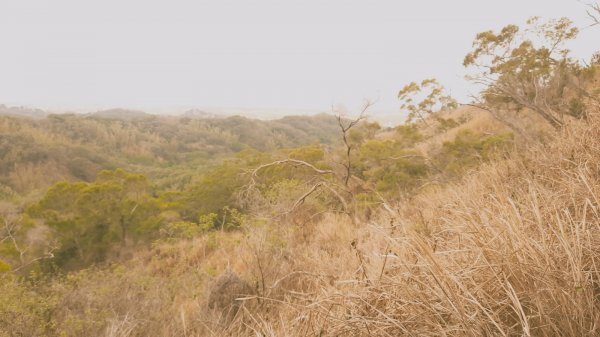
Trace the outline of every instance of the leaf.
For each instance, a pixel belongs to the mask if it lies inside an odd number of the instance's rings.
[[[12,269],[10,265],[2,260],[0,260],[0,273],[5,273],[11,271]]]

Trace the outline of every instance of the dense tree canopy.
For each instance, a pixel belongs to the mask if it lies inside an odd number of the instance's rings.
[[[60,266],[85,265],[103,261],[111,251],[112,245],[118,244],[123,246],[141,237],[153,236],[161,223],[160,213],[161,209],[159,202],[152,195],[148,181],[144,175],[129,173],[119,169],[114,171],[102,171],[93,183],[76,182],[74,183],[62,182],[51,187],[40,201],[30,207],[27,212],[30,217],[42,219],[51,230],[51,234],[60,244],[60,248],[57,252],[55,262]]]

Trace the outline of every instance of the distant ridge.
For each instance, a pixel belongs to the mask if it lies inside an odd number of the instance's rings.
[[[184,118],[200,119],[225,118],[229,116],[228,114],[222,113],[211,112],[199,109],[190,109],[185,112],[181,115],[180,116]]]
[[[40,119],[45,117],[49,114],[46,111],[39,109],[24,107],[10,107],[0,103],[0,116],[5,116],[26,117]]]
[[[148,117],[153,115],[151,115],[142,111],[125,109],[119,108],[112,109],[102,110],[88,114],[87,116],[99,118],[109,119],[128,120],[140,119]]]

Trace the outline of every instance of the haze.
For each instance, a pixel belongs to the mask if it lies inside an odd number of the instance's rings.
[[[175,111],[192,107],[235,108],[252,110],[271,109],[286,111],[327,111],[331,105],[343,104],[351,108],[356,107],[364,98],[379,99],[375,109],[381,113],[393,114],[398,112],[397,91],[406,82],[435,76],[462,100],[473,90],[463,81],[464,71],[461,62],[477,32],[513,23],[521,24],[528,16],[558,17],[569,16],[581,27],[587,24],[585,5],[574,0],[486,1],[344,1],[338,0],[270,1],[266,0],[246,1],[148,1],[0,0],[0,103],[82,111],[119,107],[163,111]],[[584,30],[573,48],[575,57],[591,54],[599,39],[597,31]]]

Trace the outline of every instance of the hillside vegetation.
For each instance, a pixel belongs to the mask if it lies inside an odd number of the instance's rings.
[[[508,158],[481,167],[455,183],[432,189],[403,203],[395,216],[382,215],[372,222],[355,224],[343,216],[329,215],[318,222],[297,226],[275,226],[267,224],[248,224],[236,232],[214,232],[187,240],[157,242],[153,248],[137,253],[128,262],[84,270],[51,280],[35,275],[26,283],[17,283],[17,278],[8,276],[2,286],[3,323],[24,335],[44,334],[137,336],[156,335],[253,335],[257,333],[270,336],[343,335],[483,335],[590,336],[597,333],[598,305],[600,218],[598,214],[600,115],[593,114],[588,123],[569,126],[551,143],[511,154]]]
[[[323,114],[311,117],[287,117],[272,121],[262,121],[239,117],[200,119],[154,116],[141,113],[132,114],[120,109],[120,118],[115,118],[114,112],[105,112],[89,115],[50,115],[41,119],[33,119],[10,116],[0,116],[0,184],[19,194],[26,194],[34,190],[46,188],[59,180],[75,180],[92,181],[99,170],[121,168],[146,174],[158,178],[164,178],[167,185],[175,185],[210,166],[219,163],[221,159],[246,149],[269,151],[280,148],[289,148],[313,144],[330,144],[337,141],[335,118]],[[174,173],[182,175],[173,177]]]
[[[114,111],[97,115],[50,115],[44,118],[0,117],[0,336],[570,336],[600,335],[600,59],[599,55],[584,64],[571,59],[565,44],[579,33],[569,19],[547,20],[532,18],[523,29],[515,25],[478,34],[464,62],[473,80],[484,86],[479,96],[467,104],[460,104],[433,78],[407,84],[398,91],[399,104],[408,115],[407,123],[388,129],[367,118],[372,103],[367,100],[358,112],[260,121],[237,117],[224,118],[158,117],[136,112],[120,119]],[[591,5],[592,18],[600,9]]]

